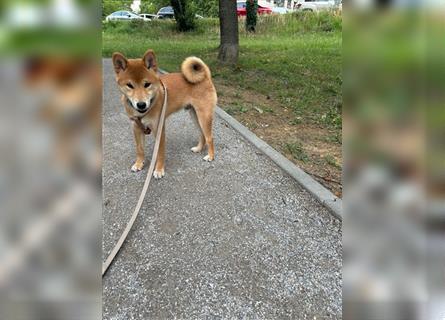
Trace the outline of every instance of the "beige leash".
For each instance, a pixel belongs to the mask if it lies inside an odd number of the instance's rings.
[[[167,103],[167,89],[165,85],[161,79],[161,84],[164,90],[164,100],[158,124],[156,138],[151,161],[150,166],[148,170],[146,179],[142,190],[135,209],[132,216],[125,229],[118,241],[111,252],[108,256],[102,267],[102,277],[104,275],[117,254],[122,246],[130,231],[138,215],[140,210],[153,174],[159,148],[163,126],[164,125],[165,115]]]

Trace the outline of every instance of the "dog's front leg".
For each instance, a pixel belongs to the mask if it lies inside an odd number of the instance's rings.
[[[138,125],[134,122],[133,123],[133,131],[135,140],[136,148],[136,160],[131,169],[133,172],[137,172],[143,169],[144,163],[144,153],[145,135],[144,133]]]
[[[157,179],[162,178],[165,174],[164,166],[165,156],[165,124],[164,126],[161,135],[159,148],[157,158],[155,169],[153,176]]]

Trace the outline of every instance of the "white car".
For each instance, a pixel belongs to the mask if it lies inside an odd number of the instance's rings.
[[[148,20],[152,20],[160,18],[159,17],[159,16],[155,14],[142,13],[138,15]]]
[[[298,0],[298,1],[295,6],[296,9],[300,11],[308,11],[317,12],[325,10],[331,10],[335,9],[338,5],[337,5],[335,0]]]
[[[111,21],[126,20],[124,21],[131,20],[149,20],[129,11],[118,11],[111,14],[106,17],[106,21]]]
[[[290,12],[290,10],[284,7],[272,7],[272,12],[274,13],[281,14],[285,14],[289,12]]]

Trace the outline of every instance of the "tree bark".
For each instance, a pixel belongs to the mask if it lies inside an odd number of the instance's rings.
[[[170,0],[170,3],[173,8],[177,27],[178,30],[182,32],[189,31],[195,29],[195,13],[191,9],[190,5],[190,1],[184,0]]]
[[[236,64],[238,61],[239,44],[238,25],[238,19],[236,11],[237,7],[236,1],[232,0],[219,0],[220,31],[220,42],[219,53],[218,58],[221,63],[226,64]]]
[[[257,0],[246,0],[246,17],[245,24],[247,33],[248,32],[254,32],[256,31],[257,17],[257,11],[258,5]]]

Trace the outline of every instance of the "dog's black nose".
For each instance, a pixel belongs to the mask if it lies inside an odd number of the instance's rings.
[[[137,108],[140,110],[144,110],[146,107],[147,106],[145,102],[138,102],[137,104]]]

